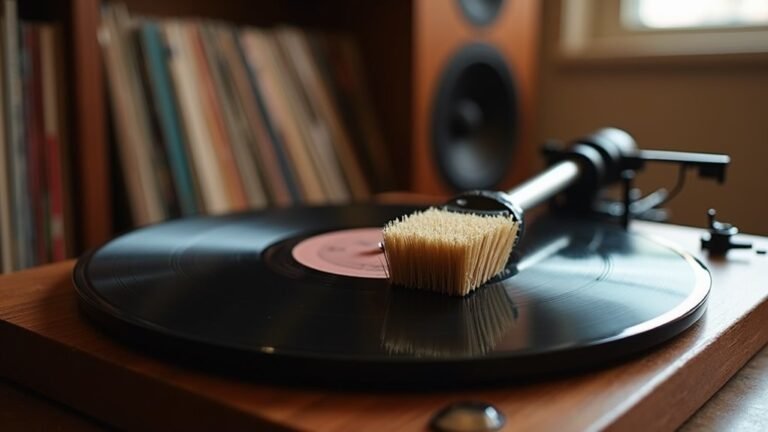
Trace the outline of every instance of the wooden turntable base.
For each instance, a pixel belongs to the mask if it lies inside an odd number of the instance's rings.
[[[706,314],[695,326],[665,345],[633,360],[602,370],[543,381],[500,388],[444,392],[378,392],[270,386],[183,368],[126,347],[99,332],[80,315],[71,281],[72,261],[0,277],[0,376],[35,391],[118,428],[149,430],[262,430],[266,429],[343,430],[426,430],[431,415],[452,402],[472,400],[494,404],[507,418],[507,427],[522,430],[545,430],[626,429],[652,430],[677,428],[768,342],[768,257],[751,251],[732,251],[727,260],[700,258],[710,269],[714,281]],[[690,251],[699,251],[700,229],[637,222],[632,229],[665,238]],[[744,236],[759,248],[768,248],[768,239]]]

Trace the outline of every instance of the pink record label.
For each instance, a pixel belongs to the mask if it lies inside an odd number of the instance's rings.
[[[388,277],[385,255],[380,245],[383,240],[381,227],[377,228],[370,228],[348,229],[330,232],[314,236],[306,239],[297,244],[292,251],[293,258],[305,266],[321,271],[333,274],[358,277],[384,279]]]

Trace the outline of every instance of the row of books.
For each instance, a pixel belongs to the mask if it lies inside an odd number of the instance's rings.
[[[391,188],[396,179],[368,97],[359,53],[351,39],[340,35],[314,34],[294,27],[258,28],[240,27],[225,22],[197,19],[152,19],[131,16],[123,4],[105,6],[99,36],[106,68],[116,142],[133,223],[140,226],[175,217],[197,214],[216,214],[271,206],[334,203],[368,199],[372,193]]]
[[[16,0],[2,0],[2,48],[0,78],[0,163],[0,254],[2,271],[7,272],[64,259],[71,254],[72,240],[71,230],[69,180],[69,161],[64,116],[63,56],[60,30],[55,24],[19,21]]]

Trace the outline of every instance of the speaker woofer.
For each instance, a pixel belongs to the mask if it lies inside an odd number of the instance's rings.
[[[491,45],[475,43],[463,48],[453,57],[441,76],[432,112],[432,144],[438,167],[443,179],[456,190],[480,189],[492,188],[502,181],[511,165],[517,139],[518,123],[518,99],[514,78],[501,54]]]
[[[463,12],[463,15],[473,24],[479,26],[484,26],[489,24],[495,20],[505,0],[457,0]]]

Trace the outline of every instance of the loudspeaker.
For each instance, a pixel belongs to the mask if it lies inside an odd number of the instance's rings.
[[[534,96],[540,10],[540,1],[534,0],[414,0],[412,4],[413,34],[413,117],[410,189],[421,193],[445,194],[468,189],[504,189],[526,178],[532,172],[533,146]]]

